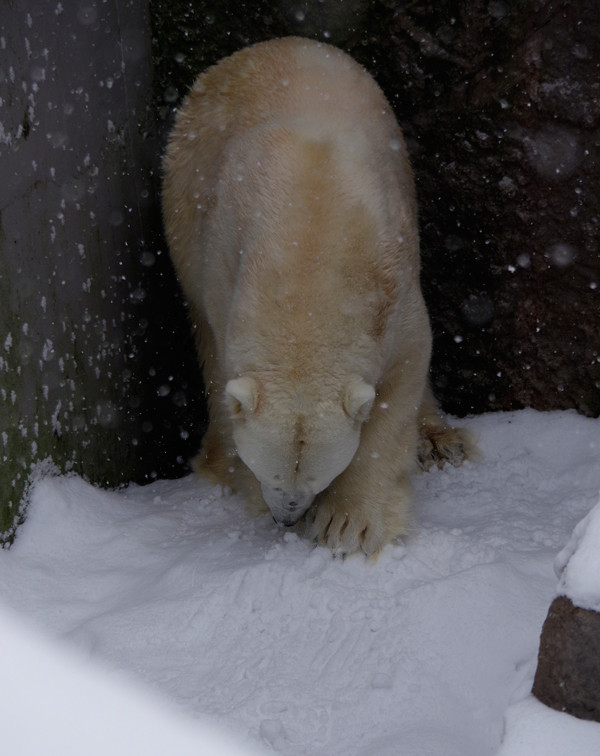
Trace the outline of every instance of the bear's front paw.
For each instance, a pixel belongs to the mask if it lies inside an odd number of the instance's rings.
[[[386,532],[385,520],[380,507],[376,503],[350,506],[341,506],[332,495],[324,494],[306,516],[306,535],[317,544],[327,546],[335,556],[344,556],[361,551],[368,557],[376,557],[389,538]]]

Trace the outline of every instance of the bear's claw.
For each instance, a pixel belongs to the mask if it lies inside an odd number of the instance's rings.
[[[360,508],[351,514],[345,510],[336,512],[333,504],[327,501],[321,501],[314,507],[306,518],[306,536],[316,544],[328,547],[335,558],[344,558],[353,553],[361,552],[368,557],[375,557],[382,548],[384,539],[377,534],[377,528],[372,527],[360,513]]]

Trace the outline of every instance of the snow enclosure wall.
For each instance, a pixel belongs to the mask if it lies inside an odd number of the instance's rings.
[[[152,69],[148,4],[137,0],[85,0],[70,2],[51,1],[39,3],[4,2],[0,16],[0,400],[0,542],[11,540],[31,463],[49,457],[60,469],[71,468],[97,483],[112,485],[177,472],[178,443],[186,432],[172,418],[187,400],[181,392],[181,369],[176,380],[166,358],[177,339],[165,335],[166,320],[174,311],[185,324],[167,256],[161,252],[157,167],[159,155],[151,105]],[[170,303],[163,314],[156,301]],[[163,296],[162,287],[170,286],[171,295]]]

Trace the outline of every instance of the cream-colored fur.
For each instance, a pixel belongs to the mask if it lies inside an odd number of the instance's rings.
[[[289,525],[304,515],[308,536],[343,554],[359,550],[371,555],[407,527],[411,475],[419,460],[424,467],[444,457],[458,464],[469,451],[468,436],[447,427],[426,384],[432,336],[419,284],[419,254],[415,192],[403,138],[387,101],[372,78],[344,53],[330,46],[297,38],[284,38],[244,49],[199,76],[177,115],[164,162],[163,216],[171,255],[191,309],[209,404],[209,427],[194,466],[197,472],[243,493],[253,511],[266,511],[265,498],[277,520]]]

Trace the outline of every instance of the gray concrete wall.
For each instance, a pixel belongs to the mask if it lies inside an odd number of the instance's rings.
[[[136,0],[43,0],[37,3],[3,0],[0,15],[0,541],[11,541],[32,463],[50,457],[60,469],[71,468],[96,482],[112,485],[142,477],[149,466],[141,451],[144,419],[140,410],[145,400],[147,361],[140,348],[148,325],[145,281],[158,253],[149,241],[158,223],[153,172],[158,154],[152,128],[150,40],[147,3]]]

